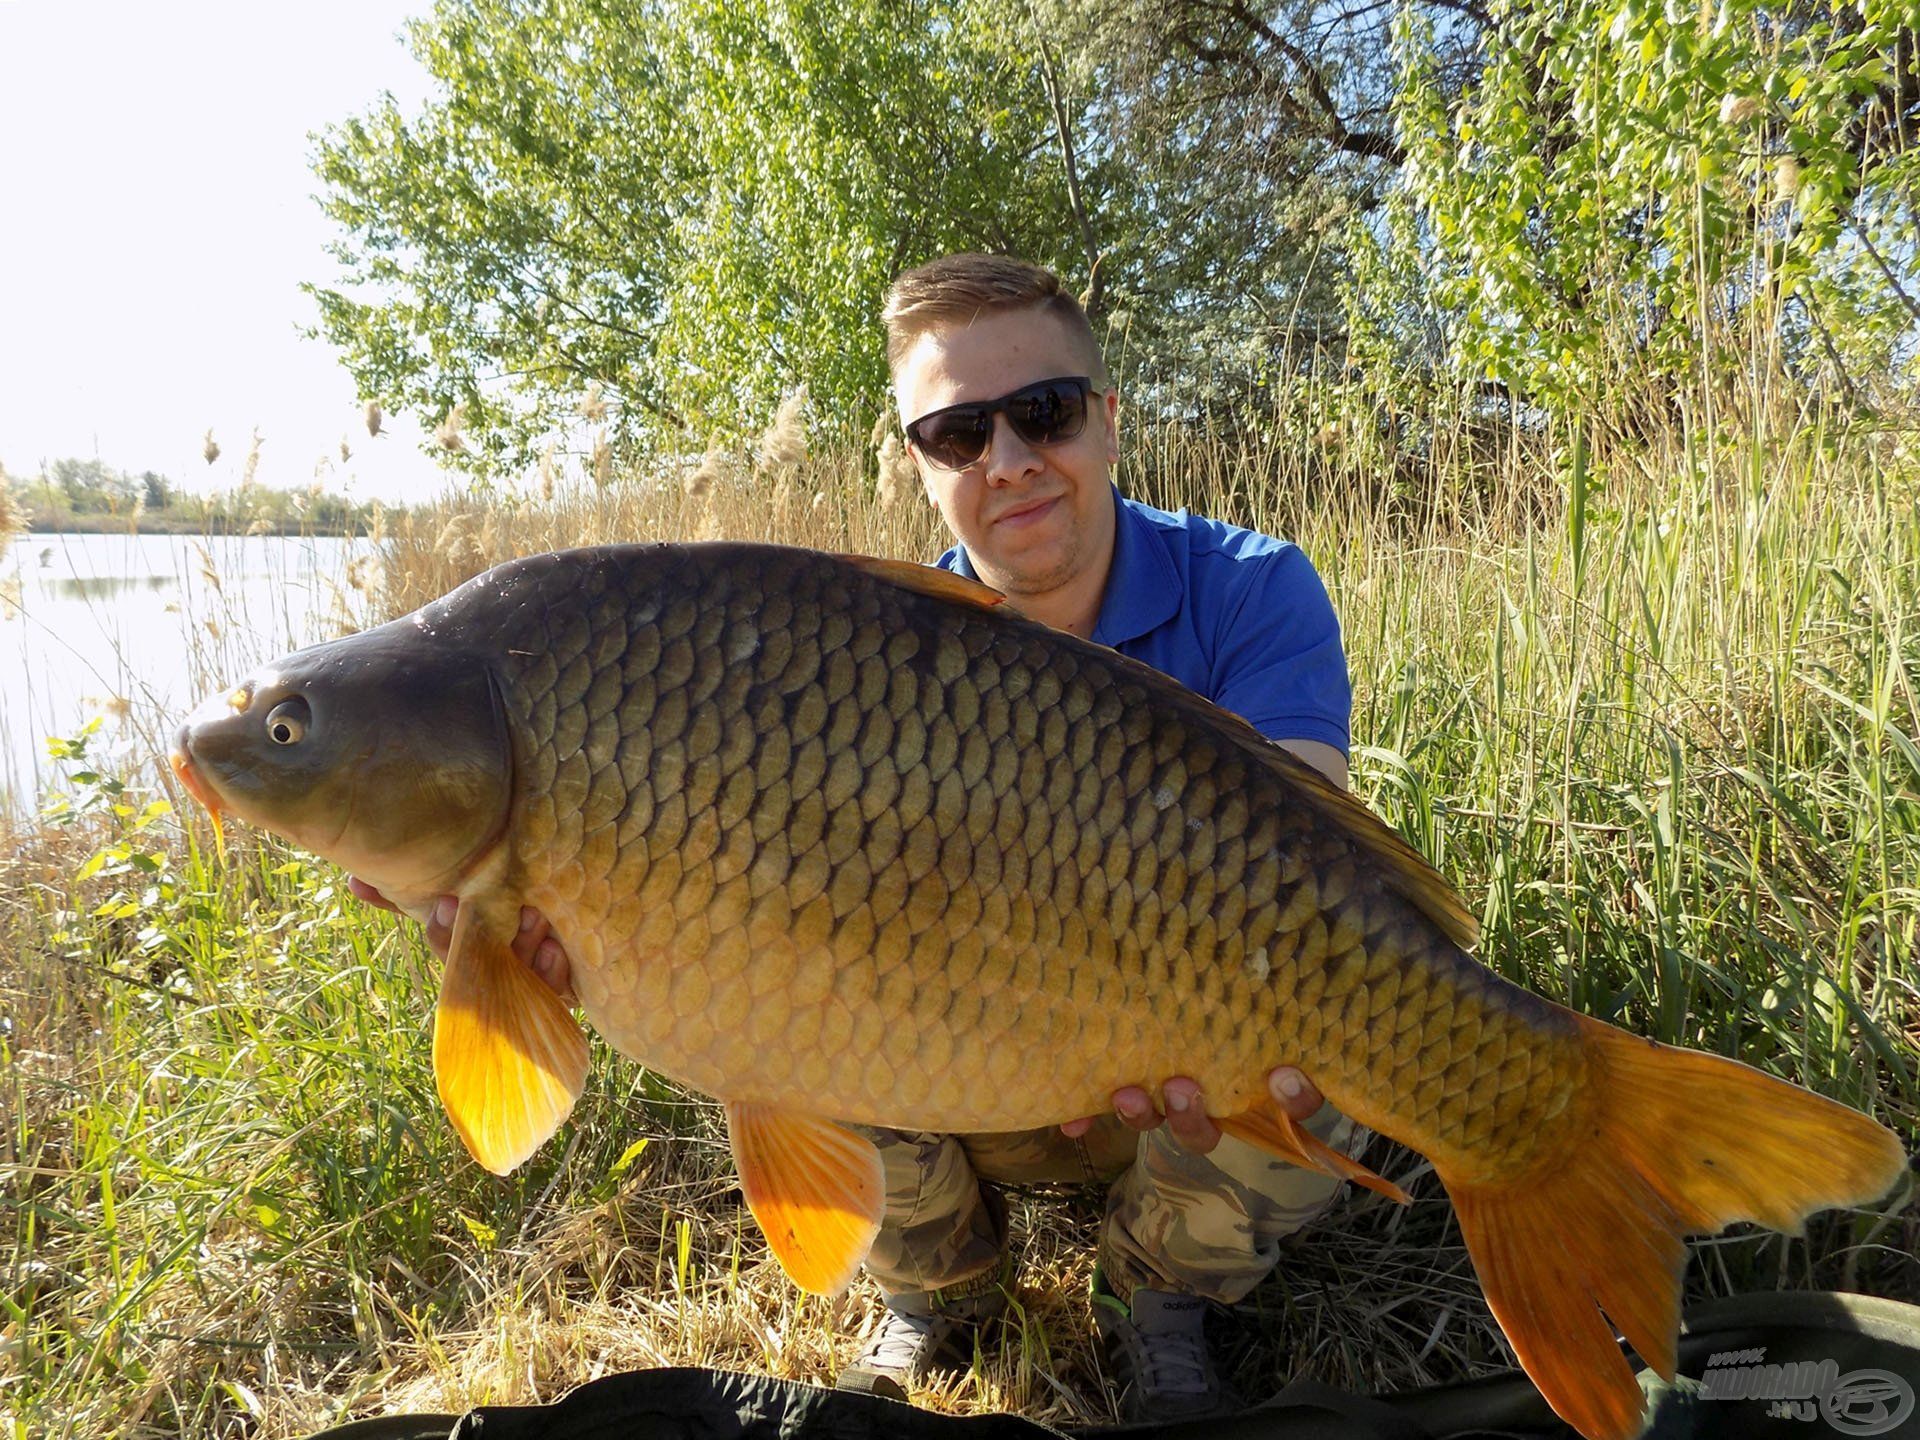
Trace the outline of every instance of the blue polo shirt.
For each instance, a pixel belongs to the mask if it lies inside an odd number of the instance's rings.
[[[1349,752],[1351,688],[1337,620],[1319,575],[1298,546],[1240,527],[1179,512],[1169,513],[1121,496],[1116,492],[1115,552],[1093,638],[1168,675],[1277,740],[1310,739]],[[978,580],[963,547],[955,546],[941,555],[937,565]]]

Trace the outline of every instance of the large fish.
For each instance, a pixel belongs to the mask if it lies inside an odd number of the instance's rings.
[[[1612,1326],[1664,1375],[1673,1373],[1684,1236],[1744,1219],[1794,1231],[1814,1209],[1870,1202],[1891,1188],[1906,1161],[1895,1135],[1861,1114],[1735,1062],[1639,1039],[1511,986],[1470,957],[1477,926],[1447,883],[1361,805],[1241,722],[1138,663],[1024,619],[983,586],[918,566],[749,544],[609,546],[502,564],[407,618],[285,657],[201,709],[180,732],[173,765],[192,794],[350,868],[418,915],[443,891],[460,896],[433,1034],[437,1087],[454,1125],[480,1163],[504,1174],[555,1131],[582,1090],[588,1050],[571,1013],[510,951],[522,905],[538,906],[567,950],[584,1014],[618,1050],[724,1101],[745,1197],[790,1277],[815,1292],[847,1284],[877,1232],[884,1190],[877,1151],[841,1121],[956,1133],[1022,1129],[1102,1111],[1116,1086],[1194,1076],[1223,1129],[1265,1149],[1397,1195],[1397,1188],[1324,1148],[1266,1098],[1268,1067],[1294,1062],[1344,1111],[1429,1156],[1451,1196],[1491,1306],[1527,1370],[1557,1412],[1593,1440],[1635,1433],[1643,1399]]]

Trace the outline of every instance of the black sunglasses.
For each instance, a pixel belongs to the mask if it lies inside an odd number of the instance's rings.
[[[931,412],[905,425],[906,436],[931,463],[945,470],[960,470],[980,460],[990,444],[995,414],[1005,413],[1013,432],[1029,445],[1051,445],[1076,438],[1084,430],[1092,388],[1089,376],[1044,379],[992,400],[962,403]]]

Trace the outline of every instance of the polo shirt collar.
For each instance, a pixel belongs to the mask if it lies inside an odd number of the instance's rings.
[[[1115,551],[1093,637],[1094,641],[1114,648],[1147,634],[1174,618],[1179,611],[1181,591],[1180,576],[1154,525],[1138,509],[1126,503],[1115,488],[1112,495],[1115,512]]]
[[[1181,590],[1179,574],[1150,521],[1123,500],[1116,487],[1109,486],[1115,513],[1115,551],[1093,636],[1094,641],[1114,648],[1147,634],[1174,618],[1179,609]],[[958,572],[975,581],[980,579],[964,546],[959,546],[956,558]]]

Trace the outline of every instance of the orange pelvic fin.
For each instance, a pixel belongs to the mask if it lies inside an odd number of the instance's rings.
[[[1625,1440],[1641,1429],[1643,1393],[1615,1340],[1615,1327],[1664,1378],[1674,1373],[1686,1233],[1711,1233],[1742,1219],[1797,1234],[1808,1215],[1823,1208],[1868,1204],[1891,1189],[1907,1160],[1894,1134],[1857,1111],[1723,1057],[1667,1047],[1580,1016],[1581,1031],[1592,1065],[1592,1085],[1569,1112],[1568,1139],[1540,1166],[1514,1181],[1479,1185],[1438,1165],[1491,1307],[1529,1376],[1558,1415],[1591,1440]]]
[[[1299,1166],[1349,1180],[1403,1204],[1411,1203],[1409,1195],[1400,1187],[1322,1142],[1270,1098],[1262,1098],[1247,1110],[1231,1116],[1216,1117],[1216,1122],[1225,1133]]]
[[[451,1121],[474,1158],[493,1174],[506,1175],[529,1157],[566,1119],[583,1088],[588,1059],[586,1040],[565,1003],[515,955],[506,941],[490,933],[474,903],[462,902],[455,920],[435,1020],[433,1053],[437,1089]]]
[[[834,1295],[851,1283],[879,1230],[886,1190],[880,1154],[870,1141],[839,1124],[764,1104],[730,1102],[726,1106],[731,1149],[747,1203],[788,1277],[805,1292]]]

